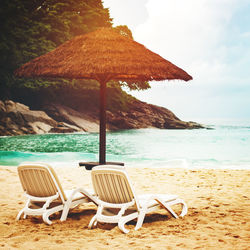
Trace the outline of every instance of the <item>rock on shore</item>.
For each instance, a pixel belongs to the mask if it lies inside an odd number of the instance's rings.
[[[70,132],[81,131],[78,127],[68,124],[56,121],[47,115],[44,111],[40,111],[30,110],[29,107],[23,104],[9,100],[4,102],[0,100],[0,135],[11,135],[34,134],[42,134],[52,132]]]
[[[60,104],[52,104],[43,108],[44,111],[36,110],[32,110],[27,106],[23,104],[9,100],[4,101],[0,101],[0,135],[12,135],[33,134],[56,133],[63,133],[80,132],[84,131],[89,132],[98,132],[99,128],[99,123],[98,112],[92,113],[87,110],[84,112],[80,112]],[[146,128],[151,127],[165,129],[188,129],[203,128],[203,126],[194,122],[186,122],[182,121],[178,118],[170,111],[168,109],[145,103],[138,100],[135,100],[130,106],[128,112],[113,112],[107,111],[107,130],[131,129]]]
[[[148,128],[153,127],[151,128],[170,129],[189,129],[204,128],[202,125],[194,122],[188,122],[182,121],[177,117],[169,110],[165,108],[139,101],[140,100],[135,100],[130,104],[130,108],[128,112],[119,112],[119,111],[115,113],[107,112],[107,118],[109,121],[109,127],[112,129],[131,129]]]

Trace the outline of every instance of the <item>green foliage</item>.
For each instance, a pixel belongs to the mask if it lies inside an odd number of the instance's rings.
[[[109,86],[109,88],[107,90],[107,109],[111,111],[112,112],[114,112],[118,110],[121,111],[128,111],[129,107],[129,104],[135,99],[133,96],[129,95],[119,87],[116,86],[118,85],[112,85],[114,86]]]
[[[99,83],[93,80],[75,80],[70,85],[66,82],[61,82],[60,84],[50,85],[45,88],[42,84],[39,89],[37,88],[33,88],[21,87],[17,89],[12,89],[16,97],[15,101],[26,104],[32,109],[41,110],[48,104],[50,105],[54,103],[61,104],[74,109],[80,112],[87,113],[85,112],[99,114],[99,104],[100,98]],[[107,110],[114,112],[118,110],[121,111],[128,111],[130,104],[136,99],[121,89],[118,83],[113,82],[109,82],[107,88]]]
[[[99,101],[99,84],[93,80],[72,80],[72,81],[61,79],[23,79],[15,78],[13,74],[15,69],[34,58],[44,54],[50,51],[72,37],[92,31],[100,27],[112,27],[112,20],[109,15],[109,10],[104,8],[101,0],[1,0],[0,17],[0,28],[1,26],[0,38],[0,99],[11,99],[19,101],[31,106],[37,106],[45,100],[64,102],[73,107],[80,107],[84,103],[89,107]],[[110,82],[108,85],[108,109],[113,110],[115,109],[126,110],[128,104],[133,98],[122,91],[121,86],[125,86],[133,90],[137,90],[146,89],[150,87],[147,82]],[[114,28],[119,33],[133,39],[132,33],[126,25],[122,25]]]
[[[151,88],[150,84],[148,82],[144,82],[140,81],[142,82],[136,81],[138,82],[131,81],[127,81],[125,82],[120,82],[120,86],[129,88],[131,90],[145,90]]]
[[[60,1],[56,0],[1,0],[0,19],[1,30],[0,35],[0,98],[8,98],[14,88],[22,87],[33,88],[39,88],[43,86],[57,85],[62,80],[57,81],[53,80],[48,81],[16,79],[13,75],[13,71],[24,63],[53,49],[57,46],[77,35],[86,33],[94,30],[99,27],[112,27],[112,20],[109,16],[109,10],[103,7],[101,0],[64,0]]]

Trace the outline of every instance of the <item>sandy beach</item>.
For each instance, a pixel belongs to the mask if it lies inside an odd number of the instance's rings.
[[[138,193],[169,193],[176,194],[185,200],[189,208],[188,213],[184,218],[174,219],[163,208],[147,216],[141,229],[134,232],[135,220],[126,226],[131,231],[126,235],[121,232],[116,225],[99,224],[97,229],[88,230],[88,224],[95,212],[96,207],[92,204],[83,205],[76,209],[72,210],[66,222],[59,222],[60,214],[52,215],[53,224],[49,226],[44,223],[40,217],[29,217],[24,220],[14,221],[18,211],[24,206],[25,200],[18,177],[16,167],[1,166],[0,187],[1,191],[0,202],[0,249],[7,249],[136,249],[250,249],[250,220],[249,181],[250,171],[244,170],[204,170],[126,168]],[[83,187],[91,190],[91,183],[90,172],[82,168],[60,168],[55,169],[64,188]],[[180,207],[175,207],[176,211],[180,211]]]

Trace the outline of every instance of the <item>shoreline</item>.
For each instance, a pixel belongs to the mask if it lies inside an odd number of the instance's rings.
[[[172,165],[164,163],[155,164],[153,165],[141,163],[125,163],[125,167],[129,169],[131,168],[140,169],[163,169],[168,170],[166,169],[173,170],[173,169],[180,170],[196,171],[209,170],[222,170],[220,171],[226,170],[231,171],[229,170],[236,171],[250,171],[250,164],[248,165],[243,166],[239,165],[225,165],[217,164],[221,166],[220,167],[216,166],[197,166],[189,164],[187,161],[181,165]],[[64,169],[79,168],[84,170],[84,167],[77,165],[81,161],[77,160],[72,163],[65,162],[63,163],[59,161],[51,161],[45,162],[47,161],[41,161],[44,163],[51,165],[53,168]],[[15,168],[20,164],[16,165],[11,164],[9,165],[4,165],[6,164],[0,162],[0,168],[3,167],[8,167]],[[40,161],[23,161],[19,163],[23,163],[28,162],[42,162]],[[173,160],[169,160],[170,163]],[[81,162],[84,161],[82,159]],[[88,162],[88,160],[85,161]]]
[[[130,231],[127,235],[123,234],[116,225],[107,225],[103,224],[92,230],[87,229],[88,224],[95,212],[96,206],[87,204],[71,211],[67,221],[61,223],[59,214],[52,217],[53,224],[49,226],[43,223],[40,217],[30,217],[25,220],[15,221],[16,214],[24,205],[25,199],[17,173],[16,168],[12,166],[0,166],[1,175],[0,182],[0,187],[2,191],[0,206],[1,219],[0,228],[1,249],[32,249],[36,248],[57,249],[118,249],[205,249],[248,249],[250,244],[250,236],[249,225],[250,221],[249,208],[249,185],[250,170],[218,170],[204,169],[200,170],[178,169],[148,168],[127,168],[130,177],[135,186],[136,193],[170,193],[179,195],[188,205],[188,213],[183,219],[173,219],[165,210],[161,209],[147,216],[141,230],[134,231],[135,221],[126,226]],[[90,172],[80,168],[66,168],[54,167],[64,189],[79,187],[92,188]]]

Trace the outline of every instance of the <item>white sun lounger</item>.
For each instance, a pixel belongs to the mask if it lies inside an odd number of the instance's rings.
[[[27,215],[38,215],[42,216],[44,222],[50,225],[52,223],[49,216],[59,211],[63,211],[60,220],[65,221],[68,215],[69,209],[77,206],[83,203],[92,202],[97,203],[95,196],[94,196],[82,188],[78,188],[74,190],[66,190],[64,191],[53,168],[47,164],[41,163],[31,163],[27,164],[22,164],[18,166],[18,173],[23,189],[28,200],[27,201],[25,206],[18,214],[16,219],[19,220],[23,213],[25,219]]]
[[[158,194],[136,196],[136,194],[126,171],[124,167],[111,165],[109,166],[98,166],[93,168],[91,173],[94,189],[99,203],[96,215],[91,220],[89,224],[89,228],[96,226],[97,222],[112,223],[118,223],[118,227],[125,233],[130,232],[125,227],[126,223],[136,218],[137,218],[137,222],[135,230],[138,230],[142,225],[146,214],[156,210],[161,206],[168,210],[174,218],[178,218],[178,216],[170,206],[177,204],[182,204],[182,211],[180,215],[182,217],[187,214],[187,206],[185,202],[176,195]]]

